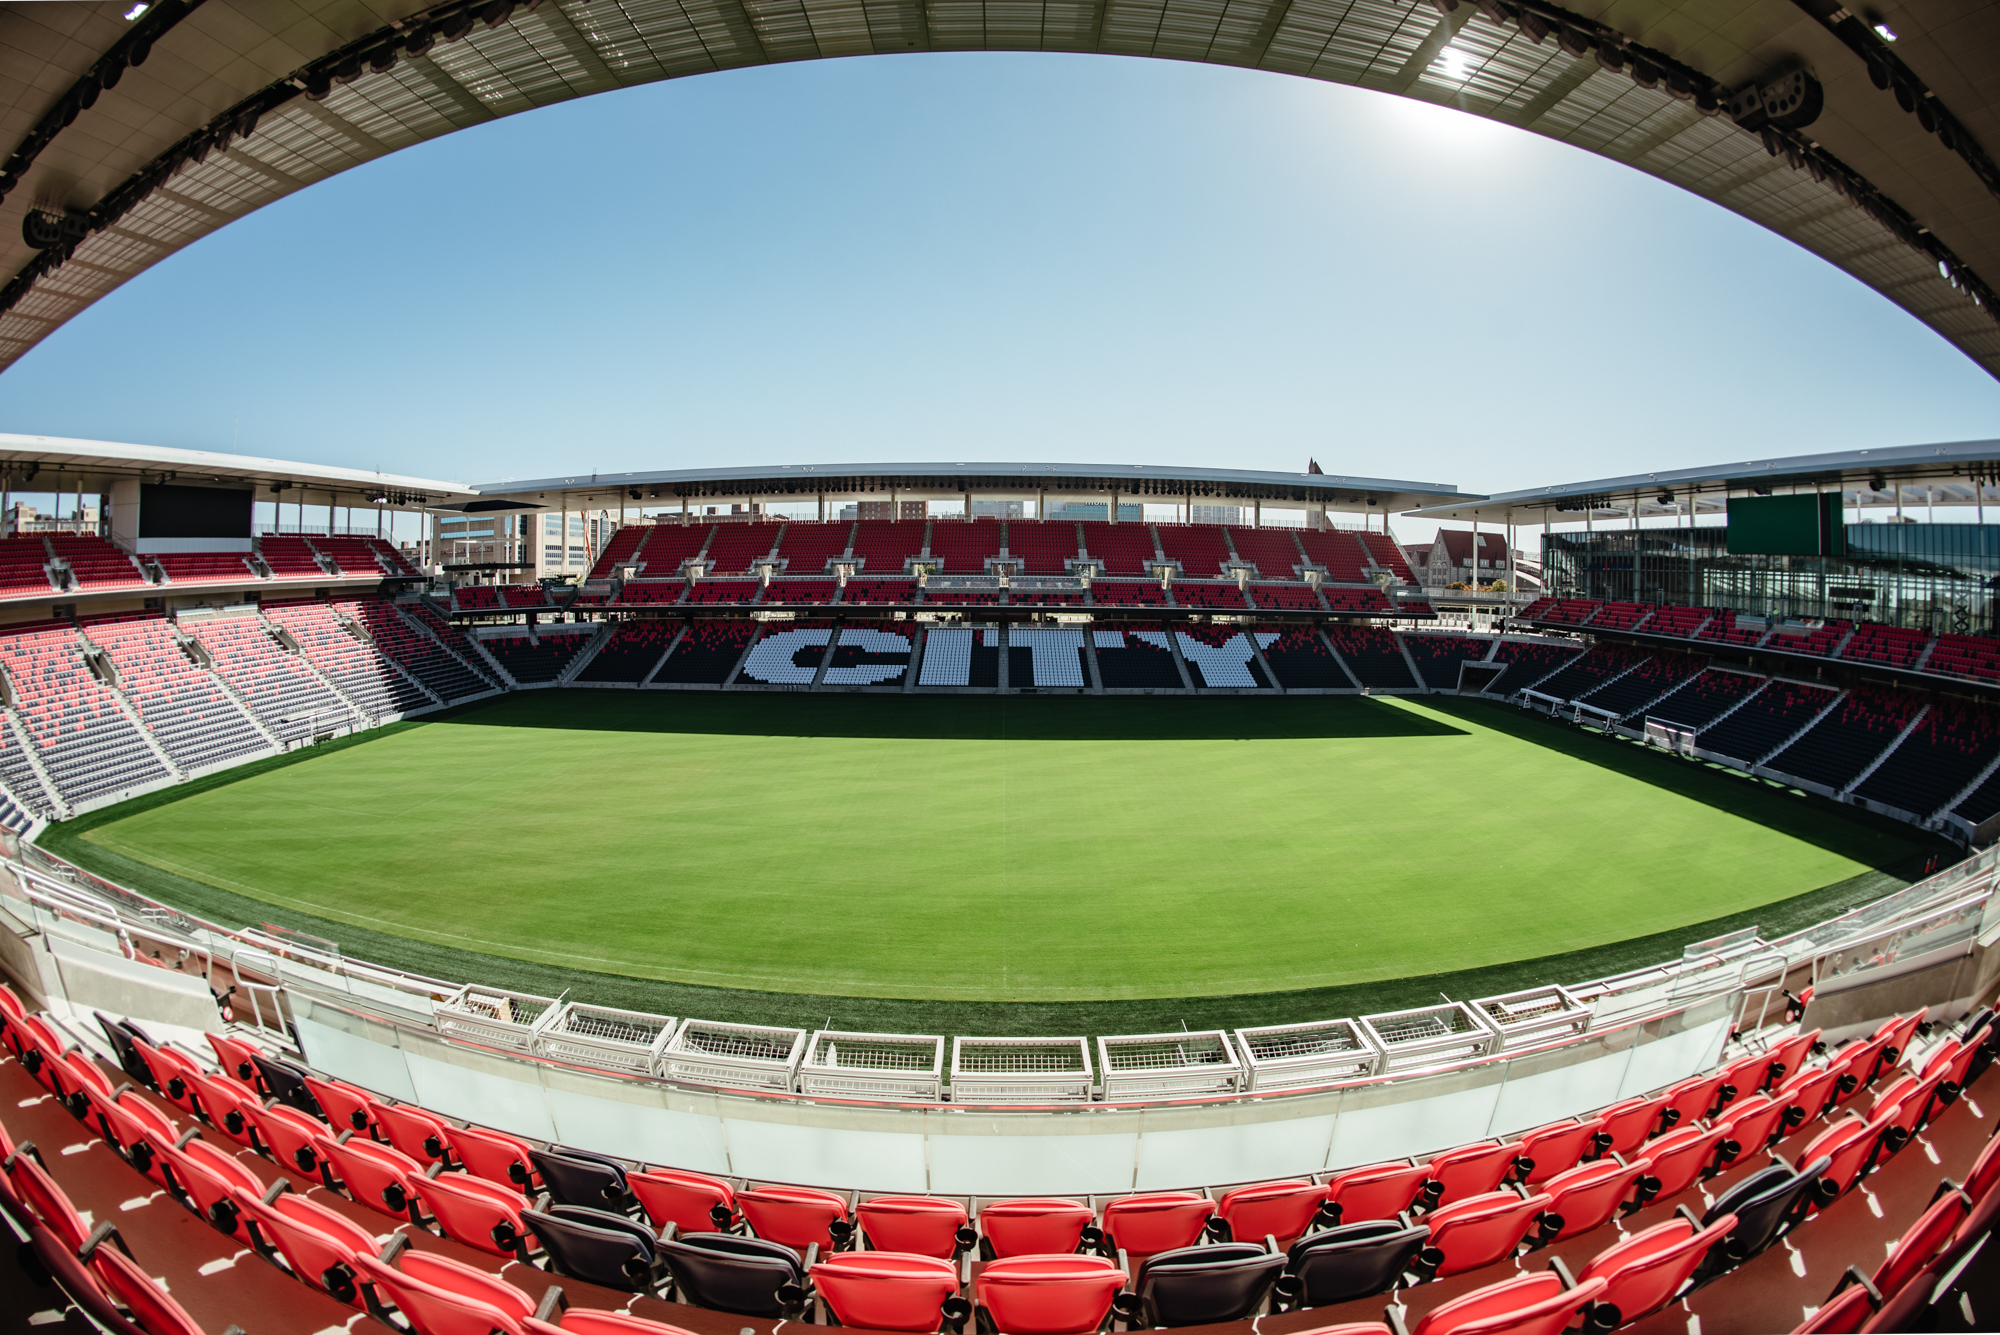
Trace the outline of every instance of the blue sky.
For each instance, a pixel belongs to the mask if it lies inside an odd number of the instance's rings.
[[[101,302],[0,376],[0,429],[226,450],[467,480],[742,462],[1063,459],[1303,468],[1415,478],[1485,490],[1759,455],[2000,435],[2000,385],[1917,321],[1815,257],[1691,195],[1585,153],[1455,113],[1336,86],[1204,66],[1074,56],[916,55],[753,69],[629,90],[514,117],[389,157],[293,196],[188,248]]]

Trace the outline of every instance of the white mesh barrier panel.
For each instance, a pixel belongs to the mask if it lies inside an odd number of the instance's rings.
[[[820,658],[818,652],[804,665],[796,661],[802,651],[810,649],[822,652],[830,641],[833,632],[827,628],[785,630],[765,635],[750,652],[741,670],[741,676],[770,684],[810,684],[817,673]]]
[[[873,629],[849,627],[841,630],[838,647],[855,649],[863,653],[901,656],[898,662],[869,663],[829,667],[823,681],[829,685],[873,685],[900,679],[906,670],[912,646],[909,640],[902,635]]]
[[[1016,627],[1010,631],[1010,646],[1030,648],[1034,686],[1086,686],[1080,655],[1084,645],[1083,632],[1077,629]],[[1011,683],[1016,686],[1028,683]]]
[[[1175,633],[1183,658],[1199,667],[1207,686],[1218,688],[1257,688],[1259,684],[1247,666],[1254,654],[1253,646],[1244,634],[1238,632],[1220,646],[1209,644],[1181,632]]]
[[[928,633],[919,684],[929,686],[966,686],[969,681],[973,630],[962,627],[934,627]]]

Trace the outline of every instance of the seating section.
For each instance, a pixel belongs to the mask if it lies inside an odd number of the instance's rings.
[[[55,556],[68,564],[77,587],[92,591],[150,586],[150,579],[130,555],[104,538],[94,535],[57,532],[48,535],[49,545]]]
[[[1923,655],[1931,637],[1924,631],[1871,623],[1862,623],[1857,626],[1853,635],[1840,649],[1839,658],[1849,661],[1875,663],[1898,668],[1913,668]]]
[[[463,585],[452,589],[453,610],[457,612],[496,613],[505,610],[500,590],[495,586]]]
[[[1739,709],[1699,735],[1698,744],[1706,750],[1751,763],[1761,760],[1806,724],[1835,698],[1834,690],[1774,680]]]
[[[224,553],[167,553],[148,558],[159,568],[169,584],[244,582],[258,578],[242,554]]]
[[[889,580],[856,578],[849,580],[841,591],[841,600],[844,604],[885,606],[910,605],[917,601],[918,585],[912,580]]]
[[[40,536],[22,535],[0,539],[0,597],[14,597],[46,595],[55,588],[46,569],[50,556],[47,545]]]
[[[1643,628],[1646,634],[1684,638],[1690,637],[1714,615],[1709,609],[1696,607],[1668,606],[1663,605],[1655,608],[1651,617],[1646,622]]]
[[[772,580],[765,590],[761,601],[762,605],[801,605],[814,606],[831,604],[837,600],[840,590],[837,581],[830,579],[777,578]]]
[[[1539,688],[1538,683],[1578,657],[1582,650],[1566,646],[1503,639],[1494,652],[1492,662],[1506,664],[1506,668],[1487,689],[1486,694],[1508,696],[1525,689]]]
[[[1168,640],[1160,627],[1135,625],[1121,630],[1093,630],[1092,635],[1102,686],[1106,689],[1179,689],[1184,685]]]
[[[314,549],[305,537],[295,535],[265,534],[258,542],[259,555],[274,577],[280,579],[323,579],[327,575],[318,560]]]
[[[313,545],[321,554],[331,559],[343,574],[351,576],[377,576],[393,572],[393,568],[385,568],[380,558],[376,539],[354,536],[313,538]]]
[[[938,626],[927,631],[919,681],[923,686],[953,686],[994,687],[999,684],[999,632],[992,628],[950,627]]]
[[[1359,535],[1360,540],[1374,560],[1375,565],[1388,569],[1402,582],[1413,584],[1417,581],[1402,552],[1392,537],[1385,533],[1365,532]],[[1493,572],[1497,577],[1500,572]]]
[[[1651,657],[1615,681],[1578,698],[1585,704],[1614,712],[1621,718],[1629,718],[1703,671],[1705,660],[1691,655],[1672,653],[1662,653]]]
[[[171,623],[155,613],[136,616],[90,619],[82,626],[88,638],[105,652],[116,669],[119,685],[174,763],[186,772],[240,761],[268,748],[268,740],[212,673],[198,666],[181,646]]]
[[[25,745],[19,741],[13,727],[0,720],[0,779],[14,798],[36,817],[50,819],[59,815],[56,798],[45,789],[35,770]],[[21,828],[10,819],[2,823],[11,829]]]
[[[755,630],[756,623],[741,620],[695,622],[689,626],[653,679],[657,683],[721,685],[736,667]]]
[[[1841,791],[1898,736],[1925,704],[1920,695],[1863,686],[1850,691],[1838,707],[1782,751],[1766,760],[1766,766]]]
[[[2000,755],[2000,718],[1993,709],[1950,698],[1937,698],[1913,730],[1865,781],[1855,789],[1856,795],[1904,809],[1921,818],[1928,817],[1953,800]]]
[[[363,539],[374,551],[378,559],[392,574],[400,576],[418,576],[420,573],[397,548],[384,539],[370,537]]]
[[[1097,607],[1122,607],[1126,606],[1165,607],[1170,605],[1167,592],[1154,580],[1133,580],[1100,578],[1092,581],[1090,588],[1091,604]]]
[[[928,525],[924,520],[860,520],[855,526],[851,552],[860,563],[860,573],[872,581],[896,581],[908,571],[907,563],[921,555]]]
[[[1286,584],[1252,583],[1247,588],[1253,603],[1259,610],[1302,612],[1317,612],[1325,609],[1315,589],[1303,583]]]
[[[66,623],[47,622],[0,638],[0,659],[14,688],[14,708],[61,797],[70,806],[173,776],[121,707],[115,696],[86,665],[77,631]]]
[[[1853,623],[1845,621],[1830,621],[1801,633],[1793,633],[1797,628],[1779,624],[1765,640],[1763,647],[1767,649],[1824,658],[1832,656],[1853,627]]]
[[[1532,619],[1538,623],[1571,626],[1586,624],[1591,621],[1604,605],[1599,601],[1579,599],[1556,599]]]
[[[1458,688],[1461,664],[1467,660],[1484,661],[1491,641],[1457,636],[1420,634],[1405,634],[1401,641],[1416,663],[1425,683],[1437,690],[1452,691]]]
[[[930,553],[941,562],[941,574],[984,574],[987,570],[986,560],[999,556],[1003,538],[1002,525],[994,519],[976,518],[969,521],[939,518],[930,524]]]
[[[298,602],[267,605],[266,616],[294,637],[309,660],[370,718],[409,711],[434,703],[427,693],[386,659],[374,645],[357,637],[326,603]]]
[[[1382,591],[1374,587],[1361,588],[1329,585],[1322,585],[1320,593],[1329,611],[1342,615],[1382,615],[1392,610],[1389,600]]]
[[[1256,565],[1258,580],[1266,582],[1295,581],[1300,579],[1298,567],[1304,559],[1291,531],[1283,529],[1231,527],[1226,531],[1238,558]]]
[[[1284,689],[1353,690],[1353,684],[1316,629],[1305,627],[1282,628],[1274,626],[1258,627],[1265,658]]]
[[[1211,609],[1235,612],[1247,611],[1249,607],[1240,588],[1235,583],[1182,580],[1177,578],[1171,586],[1171,593],[1176,604],[1182,607]]]
[[[846,522],[825,523],[793,521],[785,525],[777,555],[786,562],[784,573],[790,580],[824,579],[832,583],[829,561],[845,553],[853,525]]]
[[[926,605],[959,606],[997,606],[1005,603],[1005,595],[997,589],[984,590],[944,589],[926,585],[923,600]]]
[[[900,685],[908,672],[916,629],[913,622],[877,622],[864,625],[848,625],[839,632],[823,681],[826,686],[877,686]]]
[[[1363,686],[1375,689],[1414,689],[1418,685],[1394,635],[1385,628],[1344,625],[1330,625],[1326,630],[1327,637],[1352,674]]]
[[[1102,573],[1109,576],[1152,576],[1152,565],[1158,559],[1152,526],[1137,522],[1083,521],[1080,526],[1087,556],[1102,562]]]
[[[1084,661],[1086,631],[1077,628],[1016,626],[1010,630],[1009,682],[1012,687],[1032,686],[1036,688],[1081,689],[1090,684]]]
[[[1952,808],[1952,813],[1976,827],[2000,814],[2000,770],[1985,779]],[[0,764],[4,764],[4,754],[0,754]],[[11,777],[7,780],[11,786],[14,782]]]
[[[464,635],[422,600],[407,600],[397,605],[377,598],[335,600],[332,606],[363,629],[383,653],[392,658],[446,703],[493,689],[494,685],[471,666],[477,659]]]
[[[1019,582],[1010,586],[1008,597],[1008,606],[1058,607],[1083,608],[1089,605],[1088,595],[1082,592],[1031,588],[1024,588]]]
[[[637,683],[644,681],[664,655],[679,629],[678,623],[648,620],[622,622],[611,633],[602,646],[574,679],[582,682]]]
[[[655,525],[636,552],[640,573],[647,579],[677,579],[684,563],[700,554],[710,538],[713,525]]]
[[[235,616],[184,621],[181,626],[210,653],[216,671],[247,701],[265,726],[287,746],[310,738],[316,730],[350,718],[352,710],[318,679],[294,654],[278,645],[259,616]]]
[[[1648,605],[1630,602],[1609,602],[1604,605],[1590,623],[1593,629],[1612,630],[1630,630],[1647,620],[1653,609]]]
[[[1611,681],[1646,658],[1642,652],[1616,645],[1601,644],[1572,661],[1551,677],[1532,688],[1540,693],[1564,700],[1575,700]]]
[[[532,610],[553,606],[549,590],[540,583],[498,586],[505,606],[512,610]]]
[[[2000,681],[2000,640],[1962,635],[1940,635],[1923,669],[1928,672],[1986,681]]]
[[[1725,609],[1715,609],[1711,617],[1694,636],[1696,640],[1750,647],[1758,644],[1768,635],[1768,627],[1760,623],[1742,627],[1737,624],[1737,612]]]
[[[1068,573],[1069,562],[1078,558],[1081,541],[1076,523],[1071,521],[1011,520],[1007,523],[1007,550],[1010,558],[1019,558],[1021,574],[1058,576]]]
[[[596,626],[578,626],[572,634],[565,628],[543,627],[537,640],[531,640],[525,635],[510,635],[481,639],[479,643],[516,681],[525,684],[554,681],[582,649],[589,644],[597,632]]]
[[[1162,524],[1154,526],[1165,560],[1181,562],[1176,579],[1213,580],[1223,575],[1230,556],[1221,526],[1201,524],[1185,525]]]
[[[1307,562],[1324,567],[1326,582],[1354,584],[1372,583],[1372,570],[1368,550],[1361,541],[1359,534],[1348,531],[1319,531],[1308,530],[1298,534],[1298,541],[1305,553]]]
[[[1209,625],[1191,625],[1175,629],[1176,643],[1195,687],[1210,689],[1271,689],[1273,684],[1256,656],[1261,644],[1234,628]],[[1272,638],[1260,635],[1259,640]]]
[[[621,605],[640,606],[658,606],[679,604],[691,588],[683,579],[666,580],[628,581],[621,586],[617,600]]]
[[[1699,731],[1711,725],[1723,714],[1763,687],[1765,679],[1739,672],[1722,671],[1710,668],[1693,676],[1671,694],[1647,709],[1647,716]]]
[[[711,575],[738,575],[751,573],[753,563],[769,557],[782,525],[765,522],[719,523],[706,551],[706,558],[711,564]],[[649,561],[648,573],[657,573]]]
[[[615,531],[605,545],[587,578],[595,580],[610,578],[619,568],[630,565],[643,540],[653,532],[652,526],[625,525]]]
[[[704,578],[688,587],[681,601],[686,605],[749,605],[757,602],[764,591],[759,580],[741,578]]]

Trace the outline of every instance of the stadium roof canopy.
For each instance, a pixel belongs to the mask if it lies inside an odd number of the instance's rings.
[[[1472,499],[1452,485],[1326,474],[1108,464],[966,462],[792,465],[583,475],[476,485],[477,499],[456,507],[474,511],[498,508],[503,503],[602,508],[698,501],[829,497],[920,500],[961,495],[1095,497],[1133,501],[1272,504],[1276,506],[1391,512],[1415,505]]]
[[[1954,506],[1974,509],[1983,523],[1985,506],[2000,506],[2000,439],[1845,451],[1760,460],[1551,485],[1431,506],[1406,512],[1416,518],[1514,524],[1573,524],[1595,519],[1723,514],[1729,496],[1794,491],[1842,491],[1849,506],[1866,509]]]
[[[407,0],[86,0],[0,8],[0,320],[0,366],[6,366],[80,309],[184,245],[279,197],[394,150],[510,114],[605,90],[744,66],[838,56],[978,49],[1103,53],[1207,62],[1340,82],[1458,108],[1597,152],[1694,192],[1800,243],[1885,294],[2000,376],[2000,332],[1992,286],[2000,278],[2000,99],[1991,95],[2000,57],[2000,7],[1939,0],[1885,0],[1864,20],[1832,0],[1736,0],[1724,5],[1662,0],[1534,0],[1153,0],[685,0],[667,5],[614,0],[450,0],[426,6]],[[1761,347],[1823,343],[1825,332],[1783,308],[1749,328],[1716,330],[1718,349],[1753,368]],[[1540,250],[1504,257],[1636,311],[1648,300],[1610,275],[1570,271],[1560,230]],[[410,236],[412,255],[444,253],[451,238]],[[521,162],[523,190],[537,190],[544,164]],[[393,298],[393,275],[371,277]]]
[[[282,487],[266,499],[336,505],[372,505],[409,510],[464,500],[471,494],[465,484],[375,472],[214,452],[0,432],[0,477],[13,492],[103,492],[115,479],[136,477],[149,482],[171,482],[190,486],[247,484],[264,489]]]

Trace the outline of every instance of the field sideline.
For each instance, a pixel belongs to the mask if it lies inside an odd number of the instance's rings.
[[[1918,839],[1732,778],[1481,706],[1443,700],[925,697],[579,692],[524,694],[106,818],[81,839],[163,871],[339,923],[544,964],[704,985],[845,996],[1044,1002],[1284,992],[1481,967],[1577,950],[1717,919],[1909,859]]]

